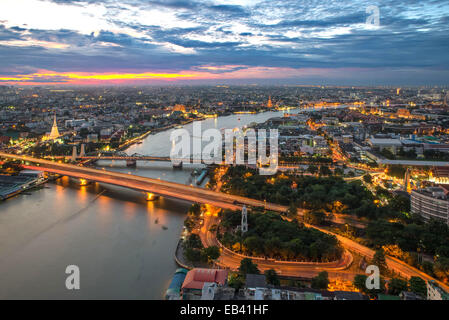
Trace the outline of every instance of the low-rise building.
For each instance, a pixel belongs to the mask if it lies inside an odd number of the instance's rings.
[[[427,300],[449,300],[449,294],[442,289],[434,280],[430,280],[432,281],[427,281]]]
[[[449,224],[449,201],[448,197],[445,193],[443,188],[439,187],[429,187],[429,188],[418,190],[413,190],[411,194],[411,213],[421,215],[425,220],[436,219],[445,222]]]
[[[227,284],[228,271],[219,269],[210,269],[196,268],[189,271],[186,276],[182,285],[182,293],[183,299],[187,300],[191,300],[200,299],[203,293],[203,288],[205,288],[205,283],[207,288],[211,286],[209,285],[214,283],[219,286],[223,286]]]

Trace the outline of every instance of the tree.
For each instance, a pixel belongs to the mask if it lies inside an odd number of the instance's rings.
[[[314,225],[322,225],[325,221],[326,215],[321,211],[311,211],[309,212],[305,212],[304,215],[304,222]]]
[[[202,254],[206,257],[208,261],[212,261],[218,259],[220,255],[220,249],[216,246],[211,246],[206,248],[205,247],[202,251]]]
[[[332,171],[330,170],[328,166],[322,165],[321,165],[319,170],[319,174],[322,176],[328,176],[332,175]]]
[[[388,283],[388,294],[394,295],[398,295],[403,291],[407,291],[408,285],[407,281],[405,280],[400,279],[396,278],[392,278]]]
[[[316,174],[318,171],[318,167],[315,165],[309,165],[307,170],[312,174]]]
[[[410,211],[410,200],[406,197],[402,195],[396,195],[392,197],[389,202],[390,207],[395,211],[403,213],[409,213]]]
[[[385,148],[380,151],[381,155],[382,155],[386,158],[392,160],[396,159],[395,158],[395,155],[388,149]]]
[[[192,205],[189,209],[188,213],[193,215],[197,217],[201,214],[201,205],[200,205],[196,203],[194,204],[192,204]]]
[[[321,271],[316,277],[312,278],[311,287],[314,289],[327,289],[329,284],[329,282],[328,273],[325,271]]]
[[[243,243],[244,246],[249,253],[253,255],[256,255],[262,252],[263,250],[263,241],[259,236],[255,235],[256,236],[251,236],[245,239]]]
[[[370,184],[372,183],[372,176],[369,174],[367,174],[363,176],[363,179],[365,183]]]
[[[270,270],[266,270],[264,274],[265,274],[267,282],[267,283],[275,286],[279,286],[280,285],[280,281],[278,276],[275,270],[273,269],[268,269]]]
[[[386,292],[385,291],[385,281],[381,279],[379,285],[380,285],[379,289],[368,289],[366,285],[366,283],[368,276],[363,274],[359,274],[354,277],[353,285],[357,288],[362,292],[371,296],[374,296],[380,293]]]
[[[427,274],[433,276],[434,274],[434,264],[431,262],[426,260],[421,263],[421,268],[419,268]]]
[[[241,260],[239,269],[239,273],[244,277],[246,277],[247,274],[260,274],[260,270],[258,269],[257,264],[254,264],[250,258],[245,258]]]
[[[409,280],[409,290],[421,296],[422,298],[426,298],[427,296],[427,287],[426,283],[422,278],[418,277],[411,277]]]
[[[367,275],[359,274],[354,277],[353,285],[362,292],[366,292],[367,289],[366,286]]]
[[[241,275],[237,274],[231,274],[230,279],[229,277],[228,285],[233,288],[237,291],[243,287],[245,283],[245,282]]]
[[[449,278],[449,258],[443,257],[439,257],[435,263],[433,268],[434,270],[435,275],[440,279],[444,281],[447,281]]]
[[[190,234],[184,242],[184,248],[201,249],[203,249],[203,246],[200,238],[199,235],[195,234]]]
[[[298,214],[297,210],[298,210],[297,206],[292,202],[289,208],[288,207],[287,216],[290,218],[295,218]]]
[[[378,249],[380,250],[376,250],[376,251],[372,260],[371,259],[371,264],[377,266],[381,272],[385,272],[387,270],[387,266],[385,256],[383,249]]]
[[[340,176],[344,175],[344,170],[340,168],[335,168],[334,171],[334,173],[336,176]]]
[[[184,225],[189,232],[190,232],[194,229],[195,225],[195,222],[190,218],[188,216],[184,222]]]
[[[389,165],[387,169],[387,174],[390,176],[395,177],[399,179],[403,179],[406,171],[406,168],[402,166],[398,165]]]
[[[186,259],[192,262],[200,262],[204,261],[204,258],[202,254],[202,251],[198,249],[188,248],[187,247],[184,251],[184,255]]]
[[[437,256],[441,256],[449,258],[449,246],[447,245],[442,245],[436,249],[435,253]]]

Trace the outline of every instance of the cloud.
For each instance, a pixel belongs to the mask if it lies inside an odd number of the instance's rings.
[[[444,76],[449,64],[448,48],[449,44],[449,2],[441,0],[426,1],[416,0],[381,0],[377,2],[380,10],[380,27],[373,28],[366,25],[366,8],[374,3],[369,0],[328,1],[314,0],[242,0],[196,0],[104,1],[82,0],[3,0],[0,4],[0,74],[5,75],[26,70],[31,73],[41,70],[52,70],[57,73],[90,72],[105,73],[114,70],[130,74],[155,73],[201,72],[201,78],[208,75],[212,79],[225,75],[243,79],[244,73],[250,79],[259,74],[264,80],[266,74],[275,77],[275,70],[282,71],[285,79],[310,79],[311,73],[304,70],[314,70],[313,77],[318,76],[332,80],[331,74],[342,74],[331,70],[351,70],[355,83],[366,80],[365,74],[385,75],[385,80],[420,74],[422,84],[438,79],[444,83],[449,82]],[[73,81],[62,76],[61,82]],[[94,79],[76,79],[76,81],[91,81]],[[435,70],[441,70],[439,76],[435,77]],[[285,70],[302,70],[289,73]]]

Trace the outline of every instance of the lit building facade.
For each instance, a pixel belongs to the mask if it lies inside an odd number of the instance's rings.
[[[443,189],[439,187],[431,187],[426,189],[416,190],[411,191],[411,213],[420,215],[427,221],[431,219],[436,219],[445,222],[449,224],[449,200]]]

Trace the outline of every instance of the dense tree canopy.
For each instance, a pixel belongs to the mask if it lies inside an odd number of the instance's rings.
[[[349,214],[374,219],[385,217],[396,217],[399,213],[390,206],[380,207],[374,203],[375,196],[358,181],[348,183],[339,177],[330,177],[292,176],[281,173],[271,176],[258,175],[256,170],[240,166],[230,167],[226,175],[222,177],[223,184],[222,191],[229,193],[280,204],[288,206],[294,204],[299,208],[314,210],[337,211],[337,213]]]
[[[273,258],[306,261],[333,261],[339,259],[342,253],[342,249],[338,243],[336,237],[323,233],[315,229],[307,228],[296,221],[287,221],[282,219],[278,214],[269,212],[268,213],[248,212],[248,219],[249,231],[242,235],[235,231],[240,224],[241,213],[237,211],[224,211],[222,215],[222,221],[221,225],[224,232],[221,236],[221,240],[224,245],[233,248],[241,249],[246,254],[253,256],[264,256]],[[241,246],[236,244],[244,244]]]
[[[312,278],[311,285],[312,288],[315,289],[320,289],[324,290],[328,288],[329,282],[328,273],[325,271],[321,271],[316,277]]]

